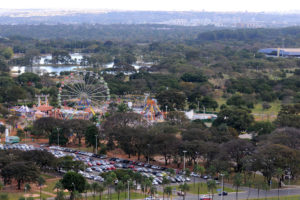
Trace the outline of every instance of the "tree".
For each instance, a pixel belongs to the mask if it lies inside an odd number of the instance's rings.
[[[205,169],[204,167],[197,164],[195,166],[194,164],[193,172],[200,175],[201,177],[203,173],[204,175]],[[194,187],[195,185],[195,177],[197,176],[194,176]]]
[[[87,194],[90,189],[91,189],[91,185],[87,182],[86,181],[85,188],[85,199],[87,200],[88,199]]]
[[[171,125],[176,125],[183,126],[189,122],[189,120],[186,116],[184,112],[176,111],[171,111],[167,113],[166,118],[167,122]]]
[[[201,72],[196,72],[198,73],[184,73],[181,77],[182,80],[186,82],[205,82],[207,81],[207,77],[202,74]]]
[[[96,147],[96,143],[99,144],[99,132],[98,128],[94,125],[90,125],[92,126],[87,127],[85,134],[85,142],[87,146],[92,146],[94,150]],[[97,149],[96,150],[97,152]]]
[[[1,180],[0,182],[0,191],[3,189],[4,185]]]
[[[275,125],[271,122],[257,121],[259,122],[254,122],[248,129],[249,132],[253,132],[257,133],[258,136],[266,134],[270,134],[271,132],[275,130]]]
[[[57,194],[57,197],[56,195],[55,200],[65,200],[65,195],[63,191],[59,191]]]
[[[77,191],[80,193],[84,191],[86,183],[86,181],[84,177],[82,175],[75,172],[70,171],[66,173],[61,180],[62,186],[63,184],[64,189],[71,191],[70,199],[73,200],[74,198],[74,192]]]
[[[125,188],[125,186],[122,181],[119,181],[117,185],[115,187],[115,191],[117,192],[118,196],[118,200],[120,199],[120,192],[122,192]]]
[[[40,118],[34,121],[33,126],[34,132],[32,133],[39,137],[42,137],[49,136],[55,128],[60,127],[61,127],[61,121],[57,119],[50,117],[42,117],[44,118]]]
[[[21,187],[21,183],[28,182],[35,182],[38,178],[39,174],[39,170],[38,169],[34,164],[35,163],[29,162],[20,161],[18,162],[13,162],[4,167],[1,171],[1,176],[2,176],[4,180],[4,184],[9,183],[12,178],[16,180],[18,184],[18,188],[20,191]]]
[[[233,178],[233,186],[237,187],[236,188],[236,200],[238,200],[238,190],[242,183],[242,177],[240,173],[236,173]]]
[[[218,126],[224,123],[228,126],[232,127],[239,131],[243,131],[247,130],[254,121],[254,117],[246,110],[241,108],[236,108],[232,107],[234,108],[225,108],[219,112],[217,119],[213,122],[213,126]]]
[[[183,199],[185,200],[186,192],[190,190],[190,188],[188,184],[186,183],[179,185],[179,189],[180,189],[182,193],[183,191]]]
[[[63,128],[53,128],[49,136],[49,145],[54,144],[58,145],[58,141],[60,146],[61,145],[63,146],[67,144],[69,140],[68,135],[69,137],[69,129]]]
[[[4,72],[8,72],[9,70],[9,69],[8,65],[4,59],[0,58],[0,71]]]
[[[207,187],[209,192],[211,193],[212,199],[213,200],[214,195],[214,191],[216,188],[217,187],[216,184],[215,180],[210,180],[208,181],[207,182]]]
[[[173,90],[166,90],[162,91],[156,95],[156,99],[157,99],[159,104],[161,107],[161,109],[165,109],[167,105],[169,111],[179,110],[183,110],[185,106],[186,102],[186,98],[185,94],[179,91]]]
[[[151,197],[155,195],[157,192],[157,188],[156,187],[152,185],[150,188],[150,193]]]
[[[8,195],[9,194],[0,194],[0,200],[9,200]]]
[[[172,187],[170,186],[168,186],[164,188],[164,193],[167,194],[167,195],[169,199],[172,194]]]
[[[300,128],[300,122],[299,124],[300,118],[300,114],[299,116],[300,110],[300,104],[296,104],[294,105],[282,105],[281,109],[277,116],[275,123],[278,127],[291,127]]]
[[[300,161],[299,157],[300,153],[298,150],[290,149],[292,148],[279,144],[265,144],[258,147],[255,154],[254,154],[252,158],[253,162],[253,166],[255,166],[255,170],[259,170],[264,176],[269,184],[271,183],[271,179],[275,174],[276,169],[280,168],[282,169],[286,169],[287,164],[291,170],[291,174],[299,174],[299,169]]]
[[[163,198],[164,200],[165,189],[165,185],[170,183],[170,181],[165,177],[164,176],[162,181],[163,189]]]
[[[41,195],[41,191],[42,187],[45,183],[46,182],[44,178],[41,176],[39,178],[38,176],[37,182],[39,186],[40,190],[40,200],[42,199]]]
[[[34,83],[35,84],[36,84],[41,81],[40,77],[36,74],[28,72],[24,73],[19,76],[18,77],[18,81],[21,85],[28,86],[32,86],[30,85]]]
[[[66,124],[66,128],[71,129],[73,133],[75,133],[78,140],[78,144],[81,145],[81,139],[85,136],[87,129],[93,124],[90,121],[81,119],[70,119],[72,120],[68,120]]]
[[[71,60],[71,57],[67,51],[57,50],[55,50],[52,54],[52,63],[55,64],[69,64]]]
[[[279,200],[279,190],[280,192],[279,188],[281,187],[281,184],[282,178],[284,174],[284,170],[280,169],[282,168],[277,168],[275,172],[278,182],[278,200]]]
[[[57,197],[58,198],[59,194],[59,192],[63,189],[63,185],[62,185],[61,181],[57,181],[59,182],[56,182],[54,188],[52,189],[56,190],[57,194],[56,198]],[[58,200],[60,199],[58,199],[56,199]]]
[[[241,172],[243,168],[243,158],[245,158],[247,156],[251,155],[254,150],[254,145],[253,147],[252,143],[247,140],[241,139],[234,139],[226,143],[224,143],[221,147],[221,148],[223,151],[224,156],[228,156],[231,161],[235,164],[235,171],[237,172]]]
[[[78,172],[79,170],[83,170],[84,168],[84,163],[81,161],[74,160],[76,161],[74,161],[72,156],[66,156],[59,158],[57,161],[57,165],[58,169],[63,169],[67,171],[73,171]]]
[[[99,184],[97,188],[97,192],[99,193],[99,199],[102,200],[102,193],[104,192],[105,188],[103,184]]]
[[[91,185],[91,188],[93,192],[93,199],[95,199],[97,188],[99,187],[99,183],[95,182],[94,181]]]

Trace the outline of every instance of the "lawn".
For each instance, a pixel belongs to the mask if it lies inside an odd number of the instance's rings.
[[[207,184],[205,183],[196,183],[194,187],[194,185],[192,182],[192,184],[188,184],[190,189],[187,193],[198,194],[198,184],[200,184],[200,194],[209,194],[208,187],[207,189]],[[225,187],[224,186],[224,191],[229,192],[235,192],[235,190],[231,188]],[[216,190],[214,190],[214,194],[215,194],[219,193],[216,191],[219,189],[221,189],[221,185],[218,185]],[[176,191],[180,191],[179,186],[175,186],[172,188],[176,188]]]
[[[300,196],[298,195],[294,195],[296,196],[283,196],[279,197],[279,200],[299,200],[300,198]],[[269,200],[278,200],[278,197],[269,197],[265,198],[261,198],[257,199],[258,198],[254,199],[248,199],[251,200],[260,200],[264,199]]]
[[[133,192],[131,192],[130,195],[131,198],[129,199],[143,199],[145,197],[144,194]],[[128,196],[127,192],[124,192],[120,193],[120,200],[124,200],[127,199],[127,194]],[[98,200],[100,199],[99,194],[96,194],[95,198],[91,196],[88,197],[88,200]],[[113,193],[111,199],[114,200],[118,200],[118,196],[117,193]],[[108,195],[107,194],[103,194],[102,196],[102,200],[104,200],[108,199]],[[84,194],[82,194],[84,198],[85,197]]]
[[[259,121],[269,121],[267,120],[273,121],[277,115],[281,108],[281,102],[277,100],[278,101],[271,102],[268,104],[272,107],[270,109],[264,110],[262,107],[262,102],[255,104],[253,109],[251,109],[252,113],[253,114],[254,114],[255,119]],[[221,98],[217,98],[216,101],[218,102],[219,106],[216,110],[218,112],[220,111],[220,107],[222,104],[226,104],[227,99]]]
[[[8,199],[11,200],[19,200],[19,198],[24,196],[24,193],[23,192],[17,193],[6,193],[2,191],[1,194],[2,196],[2,194],[6,194],[8,195]],[[26,194],[37,194],[39,195],[39,192],[37,191],[33,192],[29,192]],[[42,198],[46,198],[51,197],[51,196],[43,194],[42,193]],[[39,197],[35,197],[32,199],[40,199],[40,197],[38,196]]]
[[[266,181],[265,180],[264,176],[263,176],[259,174],[252,174],[250,178],[251,182],[257,183],[261,183]],[[272,189],[276,189],[278,186],[278,182],[276,178],[273,178],[272,180],[271,187]],[[233,182],[233,176],[235,175],[232,175],[232,176],[228,178],[224,178],[224,182],[227,183],[228,183],[232,184]],[[244,183],[244,175],[242,174],[241,173],[242,177],[242,181],[243,179],[242,186],[249,187],[245,184]],[[253,185],[250,187],[255,188],[255,186]]]

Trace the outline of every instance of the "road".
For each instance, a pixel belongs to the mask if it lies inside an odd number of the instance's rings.
[[[258,190],[256,189],[252,189],[246,188],[242,187],[241,190],[243,190],[242,192],[238,192],[238,199],[253,199],[258,198]],[[298,188],[288,188],[280,189],[279,192],[279,196],[298,195],[300,195],[300,187]],[[277,197],[278,193],[278,191],[277,189],[273,189],[268,191],[260,190],[259,193],[259,198],[272,197]],[[229,192],[227,196],[224,196],[223,200],[235,200],[236,198],[236,193],[234,192],[230,193]],[[198,196],[193,194],[187,194],[185,199],[188,200],[197,200],[198,198]],[[221,196],[215,195],[214,196],[214,200],[221,200]],[[184,198],[180,197],[176,197],[172,199],[175,200],[181,200]],[[233,187],[231,186],[226,184],[226,187]]]

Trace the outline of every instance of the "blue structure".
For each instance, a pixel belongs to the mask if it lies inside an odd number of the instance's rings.
[[[299,57],[300,59],[300,48],[268,48],[264,49],[261,49],[257,52],[262,53],[268,56],[286,57]]]

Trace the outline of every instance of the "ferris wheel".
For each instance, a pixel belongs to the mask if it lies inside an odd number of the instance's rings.
[[[59,90],[58,98],[59,106],[66,105],[73,107],[77,109],[94,108],[101,108],[105,102],[110,100],[110,90],[107,84],[104,80],[102,76],[97,73],[90,71],[81,71],[79,72],[73,72],[62,81]]]

